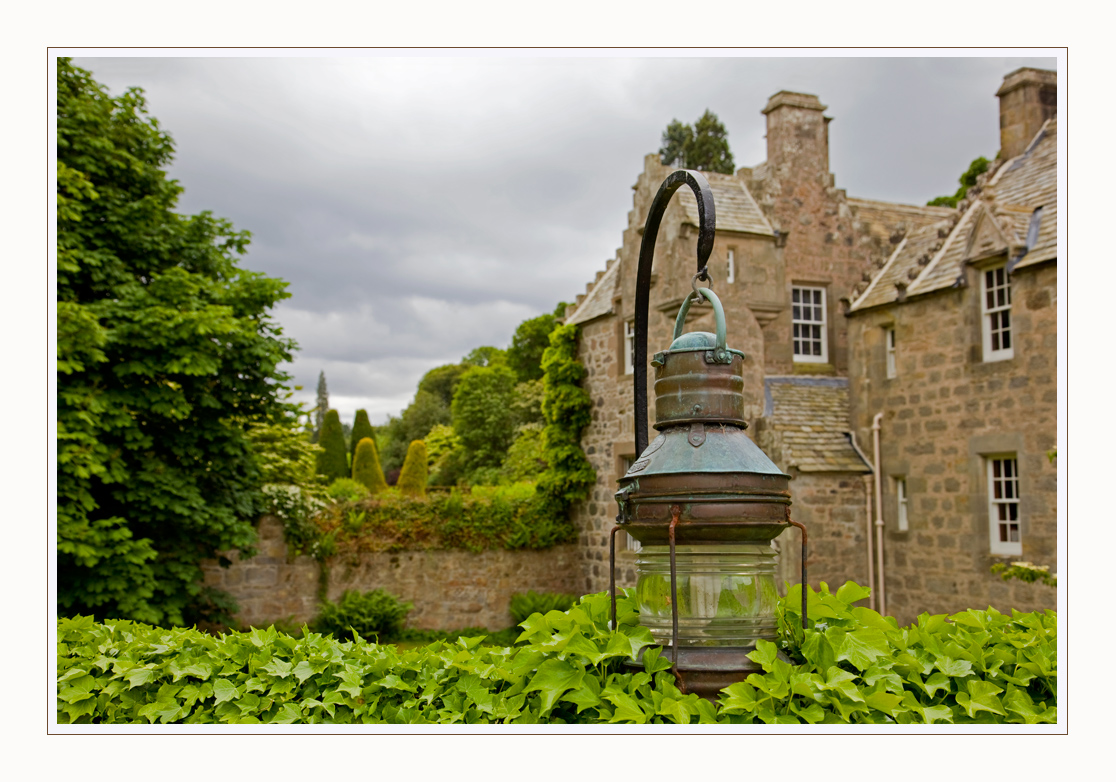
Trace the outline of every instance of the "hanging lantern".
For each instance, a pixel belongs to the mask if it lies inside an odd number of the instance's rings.
[[[637,459],[620,481],[616,498],[620,511],[610,539],[610,587],[615,628],[615,534],[622,529],[642,545],[637,557],[636,597],[642,623],[662,647],[682,690],[713,698],[720,689],[762,669],[746,657],[759,639],[776,639],[776,553],[770,542],[792,525],[803,530],[802,584],[805,580],[806,528],[790,519],[789,480],[745,433],[743,385],[743,352],[727,347],[726,320],[720,300],[709,288],[698,288],[697,281],[710,279],[705,265],[713,246],[715,215],[712,194],[705,177],[695,171],[675,171],[664,182],[654,200],[645,227],[637,274],[635,340],[635,418]],[[654,355],[657,438],[647,443],[647,317],[651,264],[658,227],[670,197],[684,183],[697,195],[699,212],[698,271],[677,316],[672,345]],[[682,331],[691,305],[707,300],[713,307],[717,333]]]

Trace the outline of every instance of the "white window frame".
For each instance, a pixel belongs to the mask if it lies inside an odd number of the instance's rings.
[[[908,504],[908,499],[906,481],[905,477],[895,476],[893,478],[895,485],[896,504],[897,514],[897,527],[898,531],[904,532],[909,530]]]
[[[985,362],[1004,360],[1013,358],[1014,341],[1011,328],[1011,295],[1010,278],[1005,265],[980,270],[981,280],[981,298],[983,357]]]
[[[821,287],[793,286],[791,299],[792,307],[792,338],[793,360],[797,363],[828,363],[828,352],[826,302],[826,289]],[[811,349],[809,353],[800,353],[801,342],[808,342]],[[796,297],[803,298],[808,296],[811,301],[795,301]],[[818,354],[813,351],[814,347],[818,347]],[[820,315],[820,319],[813,317]]]
[[[635,326],[634,321],[625,321],[624,328],[624,375],[630,375],[634,373]]]
[[[889,380],[897,377],[896,351],[896,329],[893,327],[887,327],[885,331],[886,376]]]
[[[726,281],[731,284],[735,282],[735,253],[733,248],[729,248],[727,251],[727,268]]]
[[[1022,538],[1020,508],[1018,463],[1015,453],[986,456],[987,484],[989,511],[990,552],[995,555],[1014,556],[1022,556]]]

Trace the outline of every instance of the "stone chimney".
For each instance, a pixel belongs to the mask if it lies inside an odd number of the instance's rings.
[[[821,177],[823,182],[827,181],[829,171],[828,148],[828,124],[832,118],[822,115],[827,107],[820,103],[816,95],[784,91],[772,95],[762,112],[767,118],[767,163],[778,180],[785,181]]]
[[[1001,146],[1000,157],[1006,160],[1022,154],[1047,119],[1056,116],[1057,90],[1056,71],[1024,67],[1016,70],[1007,75],[996,94],[999,98]]]

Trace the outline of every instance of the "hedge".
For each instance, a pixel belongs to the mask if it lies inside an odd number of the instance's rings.
[[[343,642],[310,632],[297,639],[270,629],[212,637],[194,629],[163,629],[127,621],[96,622],[88,616],[58,622],[58,720],[62,723],[571,723],[594,724],[621,723],[1035,723],[1056,721],[1056,617],[1054,612],[1001,614],[993,609],[967,611],[948,617],[923,614],[914,625],[899,629],[893,620],[852,604],[868,591],[850,582],[833,594],[808,592],[810,629],[795,629],[798,586],[780,604],[781,643],[793,664],[777,658],[777,645],[761,641],[751,656],[765,670],[723,690],[716,704],[680,692],[646,629],[637,625],[637,605],[626,595],[618,601],[618,632],[608,630],[609,602],[606,592],[586,596],[568,611],[529,616],[515,647],[481,646],[481,638],[461,638],[407,651],[357,640]],[[646,669],[635,673],[623,667],[624,659],[639,653]]]

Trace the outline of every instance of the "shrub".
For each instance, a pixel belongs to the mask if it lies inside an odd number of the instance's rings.
[[[376,495],[387,489],[387,484],[383,474],[374,440],[370,437],[363,437],[357,445],[352,466],[352,479],[365,486],[371,495]]]
[[[338,500],[345,502],[355,502],[369,496],[369,490],[365,485],[358,481],[351,478],[338,478],[331,483],[327,490],[328,495],[331,499]]]
[[[424,497],[428,474],[428,464],[426,446],[422,440],[415,440],[410,443],[404,463],[397,482],[397,486],[404,495],[415,497]]]
[[[325,420],[320,434],[319,443],[323,450],[317,457],[316,473],[324,476],[330,481],[340,478],[348,478],[350,474],[344,437],[338,413],[334,410],[329,410],[326,414]]]
[[[530,589],[527,593],[518,593],[513,595],[510,601],[509,611],[518,626],[534,613],[545,614],[552,610],[566,611],[576,604],[578,598],[574,595],[557,593],[538,593]]]
[[[338,602],[322,601],[318,614],[311,627],[316,632],[332,635],[340,640],[352,640],[355,633],[365,639],[388,637],[402,629],[405,620],[412,607],[412,603],[405,603],[380,588],[369,592],[345,591]]]
[[[313,633],[296,640],[271,629],[213,637],[192,629],[161,629],[122,620],[98,624],[88,617],[58,620],[57,715],[61,723],[429,723],[607,724],[612,723],[867,723],[1056,723],[1056,614],[970,610],[948,617],[923,614],[915,625],[904,628],[870,610],[850,605],[868,592],[850,582],[836,592],[808,590],[809,628],[795,630],[797,586],[779,606],[789,663],[779,658],[777,645],[763,640],[750,656],[764,670],[722,690],[715,704],[680,692],[649,632],[638,624],[638,608],[630,595],[617,596],[617,631],[611,631],[608,593],[584,596],[570,611],[531,615],[512,647],[482,646],[480,636],[405,651],[361,641],[342,642]],[[634,655],[643,661],[643,671],[631,671],[624,662]]]
[[[350,432],[350,464],[352,464],[355,460],[357,446],[361,440],[367,437],[375,440],[375,430],[371,425],[366,411],[362,409],[356,411],[353,427]]]

